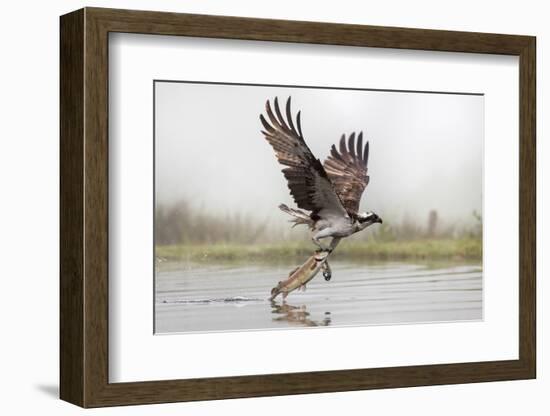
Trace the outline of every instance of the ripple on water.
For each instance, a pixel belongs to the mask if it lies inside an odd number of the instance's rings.
[[[317,326],[374,325],[428,322],[482,320],[482,273],[480,265],[452,265],[444,267],[431,267],[415,264],[394,263],[370,265],[332,262],[333,277],[330,283],[318,276],[309,283],[305,292],[297,291],[290,294],[285,302],[269,302],[267,298],[272,287],[280,280],[287,276],[290,266],[235,266],[217,265],[205,267],[191,267],[172,264],[157,273],[155,281],[156,306],[155,311],[156,333],[211,331],[276,329]]]

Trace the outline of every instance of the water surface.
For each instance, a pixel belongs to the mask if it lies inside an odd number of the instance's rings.
[[[271,288],[286,277],[293,266],[289,264],[267,265],[263,264],[251,265],[234,264],[200,265],[185,263],[163,263],[158,265],[155,284],[155,333],[299,328],[299,327],[397,324],[423,322],[482,320],[482,271],[480,265],[462,264],[428,265],[409,263],[396,263],[362,264],[332,261],[332,279],[327,283],[320,272],[308,285],[305,292],[297,290],[291,293],[283,303],[281,295],[273,302],[268,300]]]

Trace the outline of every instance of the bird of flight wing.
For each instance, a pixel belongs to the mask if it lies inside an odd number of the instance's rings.
[[[299,208],[311,211],[315,214],[322,216],[331,215],[347,216],[346,211],[334,189],[320,160],[315,157],[304,140],[301,128],[300,112],[297,113],[296,126],[294,124],[291,111],[291,101],[290,96],[286,104],[286,121],[280,110],[276,97],[274,101],[275,114],[273,113],[269,99],[266,103],[266,112],[269,122],[260,114],[260,119],[264,128],[262,132],[275,151],[278,162],[287,167],[281,170],[287,180],[291,195]]]
[[[359,132],[357,143],[355,143],[355,133],[351,134],[346,145],[345,135],[342,135],[339,145],[339,152],[332,144],[330,156],[324,161],[324,168],[328,175],[337,193],[350,216],[354,216],[358,213],[361,197],[369,182],[369,177],[367,174],[367,170],[369,151],[369,145],[368,140],[363,149],[363,134]]]
[[[363,143],[362,132],[355,147],[355,134],[350,135],[347,148],[344,135],[340,142],[340,153],[333,144],[330,155],[323,165],[313,154],[305,142],[301,128],[300,111],[297,114],[295,127],[291,111],[291,98],[289,97],[286,104],[286,120],[281,111],[276,97],[274,101],[274,113],[268,100],[265,108],[268,120],[261,114],[260,119],[264,128],[262,132],[273,148],[279,163],[286,166],[282,171],[287,180],[291,195],[299,208],[310,211],[314,214],[323,217],[333,215],[345,216],[357,214],[362,193],[368,183],[367,169],[368,153],[368,142],[363,150]]]

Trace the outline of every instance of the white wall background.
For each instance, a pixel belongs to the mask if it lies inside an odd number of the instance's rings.
[[[0,16],[2,59],[0,67],[0,136],[3,145],[0,154],[0,179],[3,196],[0,208],[0,226],[2,297],[0,303],[2,338],[0,345],[0,408],[3,414],[78,414],[83,410],[58,400],[58,122],[58,65],[59,57],[58,16],[83,6],[97,6],[288,19],[536,35],[538,39],[538,193],[538,241],[538,335],[538,380],[312,395],[134,407],[87,411],[88,414],[194,414],[287,414],[314,413],[320,415],[349,414],[446,415],[493,414],[503,415],[514,414],[544,415],[549,411],[550,365],[544,350],[548,333],[542,330],[546,320],[545,300],[550,300],[549,285],[545,285],[543,266],[544,259],[543,240],[549,238],[550,226],[541,217],[548,204],[548,191],[543,195],[543,185],[550,174],[542,165],[550,163],[550,147],[545,142],[544,121],[545,103],[550,96],[545,77],[545,62],[550,53],[550,27],[544,1],[426,1],[319,1],[279,0],[275,2],[244,0],[218,1],[212,0],[148,1],[144,0],[88,1],[53,0],[48,2],[28,1],[6,2]]]

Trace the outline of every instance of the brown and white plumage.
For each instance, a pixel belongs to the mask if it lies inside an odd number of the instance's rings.
[[[348,213],[354,217],[358,214],[361,197],[369,182],[369,177],[367,174],[367,170],[369,151],[369,144],[368,141],[363,149],[363,133],[359,132],[357,143],[355,143],[355,133],[350,134],[347,145],[345,135],[342,135],[339,145],[339,152],[333,144],[330,154],[324,163],[324,168],[328,175],[333,185],[335,190]]]
[[[291,98],[286,101],[286,121],[280,110],[277,98],[274,99],[274,113],[268,100],[265,109],[269,122],[260,114],[260,118],[264,128],[262,132],[275,151],[279,163],[286,166],[282,171],[287,181],[292,196],[298,207],[310,211],[315,215],[320,214],[348,215],[319,159],[315,158],[305,141],[302,134],[300,112],[297,113],[296,126],[293,121],[291,111]]]
[[[339,144],[339,150],[333,145],[329,156],[323,165],[313,154],[305,142],[301,127],[301,113],[297,112],[296,123],[294,125],[291,109],[291,100],[289,96],[284,117],[281,111],[276,97],[274,101],[274,112],[268,99],[265,108],[267,119],[261,114],[260,119],[264,129],[262,133],[273,148],[279,162],[286,167],[282,171],[286,179],[291,194],[298,207],[311,212],[309,215],[301,211],[289,208],[282,203],[280,209],[294,217],[295,224],[308,224],[314,231],[313,240],[320,248],[325,249],[318,239],[329,237],[333,238],[330,249],[334,248],[340,239],[361,230],[374,223],[382,221],[375,213],[358,213],[362,195],[369,182],[367,171],[369,148],[368,141],[363,148],[363,136],[361,132],[355,142],[355,133],[351,134],[347,141],[343,134]]]

